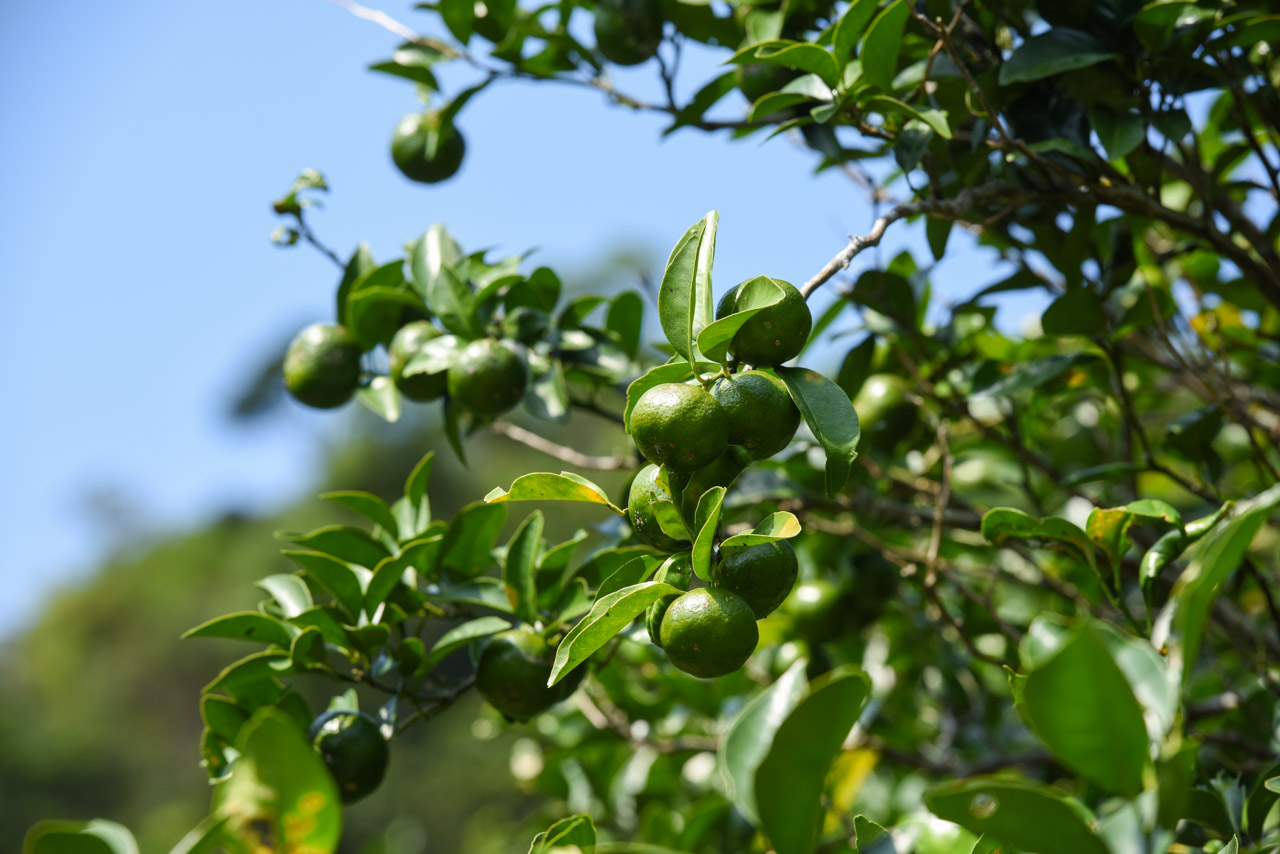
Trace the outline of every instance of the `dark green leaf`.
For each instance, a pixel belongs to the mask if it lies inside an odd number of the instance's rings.
[[[302,546],[311,551],[321,552],[345,562],[369,568],[374,567],[389,554],[388,549],[363,530],[346,526],[326,526],[305,534],[282,532],[276,534],[279,538]]]
[[[513,613],[506,591],[505,584],[499,579],[488,576],[482,576],[462,582],[444,585],[440,591],[432,594],[430,598],[435,601],[460,603],[481,606],[504,613]]]
[[[877,0],[852,0],[838,22],[833,34],[832,47],[834,56],[837,62],[844,62],[852,58],[854,49],[862,35],[867,24],[875,13],[878,6]]]
[[[201,717],[207,727],[217,736],[230,744],[234,743],[240,729],[249,718],[248,713],[236,703],[222,696],[214,694],[207,694],[201,698]]]
[[[356,621],[361,613],[364,596],[364,586],[359,575],[346,563],[323,553],[286,550],[281,552],[296,563],[333,595],[338,604],[345,610],[352,621]]]
[[[364,593],[364,609],[371,620],[375,620],[379,608],[401,582],[414,576],[406,576],[406,571],[419,569],[428,570],[436,565],[437,557],[443,546],[443,535],[436,534],[406,543],[398,555],[384,559],[374,570]]]
[[[1145,138],[1146,133],[1143,119],[1138,114],[1114,109],[1104,104],[1096,104],[1089,109],[1090,122],[1110,160],[1115,161],[1123,158],[1134,150]]]
[[[705,581],[710,581],[713,545],[720,518],[721,512],[726,491],[724,487],[716,486],[707,490],[699,499],[695,514],[696,537],[693,542],[692,553],[692,564],[695,574]]]
[[[1116,56],[1101,43],[1088,33],[1063,27],[1056,27],[1048,31],[1028,39],[1020,45],[1000,68],[998,79],[1001,86],[1017,82],[1027,82],[1055,75],[1067,71],[1091,66]]]
[[[839,83],[841,66],[829,51],[815,44],[784,40],[773,40],[746,46],[740,50],[727,61],[737,64],[745,64],[755,62],[791,68],[816,74],[829,86],[834,87]]]
[[[835,496],[843,487],[850,475],[860,435],[858,417],[847,395],[836,385],[820,373],[800,367],[788,368],[779,366],[776,370],[784,382],[811,431],[823,447],[826,455],[825,485],[828,496]]]
[[[634,359],[638,356],[643,320],[643,300],[635,291],[626,291],[615,296],[611,301],[607,311],[605,329],[628,357]]]
[[[659,290],[658,307],[660,324],[668,341],[677,353],[685,358],[692,364],[695,360],[695,342],[697,334],[713,319],[709,273],[714,254],[714,243],[718,214],[713,211],[685,232],[668,259]]]
[[[1085,286],[1069,289],[1044,311],[1041,321],[1043,331],[1045,335],[1062,336],[1074,335],[1091,336],[1106,332],[1106,316],[1103,310],[1101,300],[1095,292]]]
[[[388,506],[378,497],[368,492],[356,491],[334,491],[320,494],[320,498],[339,504],[365,517],[393,536],[397,536],[399,527]]]
[[[755,798],[763,829],[778,854],[812,854],[820,832],[824,813],[821,798],[827,773],[870,695],[870,680],[863,674],[848,665],[827,673],[786,717],[778,728],[766,755],[755,773]]]
[[[411,530],[406,531],[402,530],[399,535],[400,539],[415,537],[426,530],[431,521],[430,503],[427,489],[434,457],[434,451],[429,451],[417,463],[406,480],[404,495],[414,515],[414,523]]]
[[[935,217],[927,217],[925,225],[926,231],[926,238],[933,256],[936,260],[940,260],[944,257],[947,244],[954,224],[952,220]]]
[[[347,298],[352,286],[375,268],[375,262],[367,244],[361,243],[348,261],[336,292],[336,315],[339,323],[344,325],[348,322],[347,311]]]
[[[974,397],[1008,397],[1034,389],[1060,376],[1070,368],[1090,356],[1078,354],[1057,354],[1021,364],[1015,364],[1009,374],[992,384],[976,392]]]
[[[607,507],[622,516],[623,511],[611,503],[603,489],[578,475],[568,472],[557,474],[541,472],[524,475],[516,479],[508,491],[497,487],[485,496],[485,502],[492,504],[510,501],[573,501],[599,504]]]
[[[755,788],[756,772],[771,746],[778,728],[799,702],[808,688],[805,676],[806,661],[800,660],[793,664],[773,684],[748,700],[726,730],[717,755],[719,771],[725,786],[726,795],[752,823],[759,823]]]
[[[727,72],[705,84],[675,115],[673,123],[663,130],[664,137],[680,128],[700,122],[706,111],[725,96],[737,88],[737,81],[733,72]]]
[[[139,850],[132,834],[122,825],[101,818],[88,821],[43,820],[38,822],[28,830],[23,843],[23,854],[138,854]]]
[[[897,72],[898,58],[903,39],[903,33],[910,10],[905,0],[894,0],[876,17],[867,30],[860,54],[863,77],[880,91],[890,91]]]
[[[427,657],[423,670],[429,673],[449,654],[475,641],[508,629],[511,624],[503,618],[494,616],[487,616],[471,620],[454,627],[439,638],[432,647]]]
[[[503,579],[514,598],[516,613],[526,622],[532,624],[538,619],[538,606],[535,579],[535,570],[538,554],[543,544],[542,537],[544,518],[541,511],[535,511],[522,523],[509,542],[503,572]]]
[[[286,624],[274,617],[256,612],[238,612],[213,619],[187,631],[181,636],[185,639],[207,637],[238,639],[275,645],[288,648],[291,642],[291,634]]]
[[[595,601],[590,611],[565,637],[558,648],[548,685],[555,685],[569,672],[596,652],[659,598],[665,595],[682,593],[679,589],[664,583],[649,581],[623,588]]]
[[[652,555],[642,554],[634,557],[606,576],[600,584],[596,594],[597,599],[604,598],[615,592],[624,588],[633,586],[647,580],[665,561],[661,558]]]
[[[405,42],[393,55],[391,60],[370,65],[370,70],[405,78],[421,84],[433,90],[438,90],[439,86],[430,68],[435,64],[449,59],[441,51],[428,46]]]
[[[238,697],[243,689],[252,689],[255,683],[270,682],[283,673],[280,669],[273,666],[281,662],[288,662],[289,656],[287,652],[273,651],[264,651],[247,656],[227,666],[208,684],[202,690],[203,695],[222,690]]]
[[[506,507],[477,501],[464,507],[450,524],[444,535],[438,559],[438,566],[461,576],[473,576],[492,563],[490,552],[506,520]]]
[[[933,813],[946,820],[954,822],[987,839],[997,839],[1016,849],[1034,851],[1040,854],[1109,854],[1102,840],[1090,829],[1096,819],[1080,803],[1043,784],[996,777],[975,777],[945,784],[935,788],[925,796],[926,805]]]

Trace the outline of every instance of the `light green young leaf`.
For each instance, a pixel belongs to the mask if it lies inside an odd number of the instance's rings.
[[[596,829],[590,815],[578,814],[558,821],[535,837],[527,854],[552,854],[575,849],[583,854],[595,854],[597,838]]]
[[[711,577],[711,561],[715,534],[718,527],[726,491],[724,487],[717,486],[709,489],[700,497],[695,513],[695,527],[697,531],[692,550],[692,564],[695,575],[707,582]]]
[[[627,587],[597,599],[588,613],[565,637],[558,648],[548,685],[554,685],[574,668],[589,658],[661,596],[682,593],[679,589],[664,583],[649,581]]]
[[[738,295],[736,301],[739,311],[708,324],[697,336],[698,349],[709,359],[718,362],[726,362],[731,342],[743,324],[764,309],[776,304],[784,298],[785,293],[775,280],[766,276],[758,276],[738,286]]]
[[[485,502],[491,504],[509,501],[576,501],[603,505],[621,516],[625,512],[610,501],[602,488],[576,474],[565,472],[558,474],[541,472],[524,475],[515,480],[508,491],[497,487],[485,496]]]
[[[101,819],[87,821],[42,820],[38,822],[28,830],[23,843],[23,854],[138,854],[139,850],[135,839],[127,828],[117,823]]]
[[[281,553],[294,561],[312,578],[331,593],[353,623],[358,619],[362,609],[364,592],[360,577],[353,568],[343,561],[319,552],[286,550]]]
[[[798,519],[788,511],[778,511],[769,515],[750,532],[736,535],[727,539],[721,543],[721,553],[796,537],[802,530]]]
[[[785,67],[816,74],[829,86],[834,87],[839,84],[841,65],[830,52],[816,44],[786,40],[773,40],[745,46],[738,51],[727,62],[741,64],[756,62]]]
[[[658,308],[660,324],[668,341],[676,352],[691,363],[695,362],[693,325],[698,309],[699,296],[696,292],[697,274],[702,239],[707,227],[707,219],[703,218],[688,229],[671,252],[664,271],[659,291]]]

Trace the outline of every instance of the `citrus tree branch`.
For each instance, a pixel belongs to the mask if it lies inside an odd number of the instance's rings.
[[[628,468],[632,465],[632,461],[624,456],[597,456],[589,455],[551,441],[534,432],[502,420],[496,420],[491,425],[491,430],[497,434],[553,457],[575,467],[603,471],[610,471]]]

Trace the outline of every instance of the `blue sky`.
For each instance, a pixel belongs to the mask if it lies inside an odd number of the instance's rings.
[[[153,533],[193,525],[226,508],[268,509],[309,489],[308,469],[343,418],[296,408],[262,428],[236,428],[225,419],[228,399],[270,346],[306,323],[330,318],[335,273],[327,259],[302,248],[282,252],[267,240],[277,222],[268,205],[304,166],[323,170],[334,189],[313,226],[344,255],[362,238],[384,259],[435,221],[444,221],[467,247],[495,246],[514,252],[539,246],[538,264],[581,266],[595,253],[623,242],[649,245],[661,259],[685,227],[714,207],[721,211],[716,270],[718,289],[759,273],[802,282],[873,219],[863,194],[837,173],[811,176],[812,158],[783,137],[764,145],[687,131],[660,141],[661,118],[608,107],[598,94],[574,87],[515,85],[494,86],[469,106],[459,121],[470,146],[460,175],[431,188],[407,183],[391,166],[387,146],[397,119],[418,106],[411,84],[363,70],[395,49],[396,37],[321,0],[96,3],[46,0],[10,7],[0,34],[0,274],[9,326],[0,343],[13,380],[3,421],[5,558],[0,575],[0,637],[30,620],[47,592],[90,571],[113,533],[86,511],[93,495],[108,489],[124,497],[131,524]],[[992,272],[964,251],[943,266],[942,293],[959,293]],[[385,2],[381,8],[428,33],[440,28],[407,2]],[[689,92],[715,72],[712,60],[694,56],[682,86]],[[621,72],[621,87],[652,93],[652,67]],[[901,227],[885,242],[885,256],[920,239]]]

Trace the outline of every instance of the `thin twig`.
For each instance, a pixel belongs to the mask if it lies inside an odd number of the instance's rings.
[[[507,438],[548,455],[575,467],[603,471],[619,470],[631,467],[632,461],[624,456],[597,456],[589,455],[551,441],[534,432],[501,420],[496,420],[491,425],[492,431]]]

